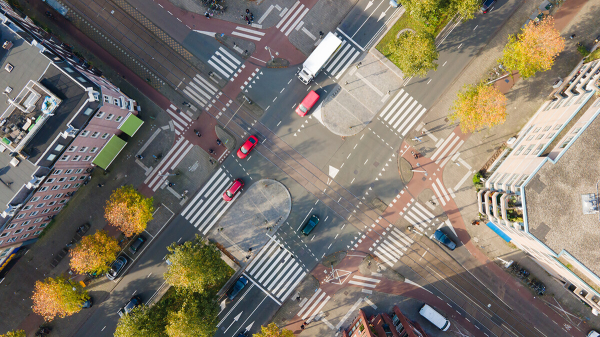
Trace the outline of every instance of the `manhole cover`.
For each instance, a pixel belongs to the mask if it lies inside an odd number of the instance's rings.
[[[422,181],[426,181],[426,177],[424,177],[423,176]]]
[[[374,161],[373,166],[378,167],[380,163],[379,162],[375,162]]]
[[[354,170],[354,174],[357,175],[358,174],[358,170]]]

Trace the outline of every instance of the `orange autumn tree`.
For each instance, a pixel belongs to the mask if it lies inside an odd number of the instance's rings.
[[[110,263],[116,258],[117,254],[120,250],[117,240],[109,236],[107,232],[101,230],[92,235],[84,236],[81,240],[70,252],[71,256],[70,266],[79,273],[102,273],[108,271]]]
[[[462,91],[457,94],[458,98],[455,100],[448,117],[452,122],[459,121],[462,133],[470,133],[482,127],[492,127],[504,123],[507,115],[506,110],[506,98],[496,87],[483,83],[476,85],[465,85]]]
[[[153,218],[152,214],[154,210],[153,203],[153,198],[147,198],[143,196],[131,185],[127,185],[115,190],[114,190],[110,198],[107,202],[105,209],[105,217],[109,224],[117,227],[128,237],[138,234],[145,230],[147,223]]]
[[[501,61],[506,68],[510,70],[517,70],[522,78],[527,78],[533,76],[536,72],[549,70],[552,66],[557,55],[564,50],[565,46],[564,39],[560,36],[560,32],[554,27],[554,20],[550,15],[536,23],[531,21],[523,28],[521,33],[517,35],[510,35],[509,40],[504,49]]]
[[[36,281],[32,297],[33,303],[32,310],[37,314],[43,317],[46,321],[50,321],[56,317],[65,317],[71,315],[80,311],[82,303],[89,299],[89,295],[78,284],[70,284],[68,280],[63,277],[59,277],[53,278],[49,277],[42,281]]]

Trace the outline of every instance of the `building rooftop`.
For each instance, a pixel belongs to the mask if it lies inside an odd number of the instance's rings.
[[[596,185],[600,180],[600,118],[596,117],[590,124],[555,163],[547,160],[525,187],[525,192],[527,219],[530,233],[558,254],[565,250],[593,272],[600,276],[600,252],[598,248],[600,241],[600,223],[598,214],[585,214],[582,205],[582,194],[597,193]],[[597,110],[598,106],[590,108]]]
[[[9,151],[6,150],[0,153],[0,205],[3,207],[8,204],[15,198],[20,199],[18,194],[23,187],[30,181],[32,180],[32,175],[36,172],[38,168],[27,160],[19,160],[20,162],[15,168],[10,162],[16,158],[11,156]],[[29,193],[29,191],[24,191],[24,193]]]

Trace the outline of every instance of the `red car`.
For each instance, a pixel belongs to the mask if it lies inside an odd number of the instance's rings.
[[[299,105],[295,110],[298,115],[302,117],[306,115],[319,99],[321,97],[314,91],[312,91],[308,93],[308,94]]]
[[[223,194],[223,199],[228,202],[232,200],[239,191],[243,188],[244,184],[244,182],[240,179],[236,179],[233,183]]]
[[[257,137],[251,135],[247,140],[239,149],[237,152],[237,156],[241,159],[245,159],[248,154],[256,145],[258,141]]]

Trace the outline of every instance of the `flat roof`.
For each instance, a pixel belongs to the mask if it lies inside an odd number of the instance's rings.
[[[14,198],[27,182],[32,181],[32,175],[37,171],[37,167],[30,162],[26,160],[19,159],[20,163],[15,167],[9,163],[14,159],[11,155],[9,150],[5,150],[4,152],[0,152],[0,207],[4,208]]]
[[[529,232],[550,248],[557,254],[565,250],[597,275],[600,275],[600,248],[600,223],[598,214],[583,214],[581,195],[596,192],[596,185],[600,180],[600,117],[596,117],[582,134],[565,152],[555,165],[547,160],[525,187],[525,195],[527,216]],[[596,107],[591,109],[600,109]]]

